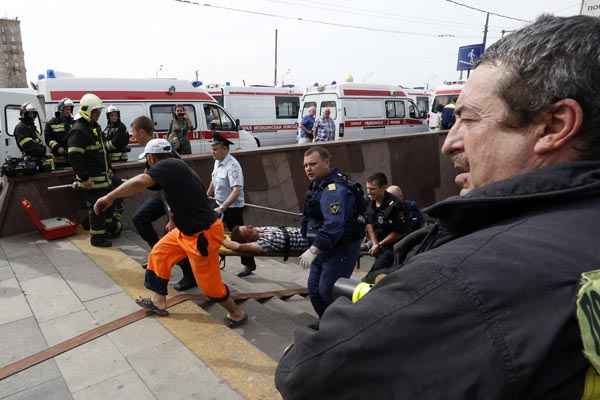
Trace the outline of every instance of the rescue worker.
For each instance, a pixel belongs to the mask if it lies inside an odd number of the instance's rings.
[[[351,276],[359,256],[361,240],[364,236],[365,226],[364,215],[364,201],[360,185],[353,183],[337,169],[330,167],[330,152],[323,147],[317,146],[308,149],[304,154],[304,170],[310,182],[309,190],[306,194],[303,211],[302,232],[312,245],[300,256],[299,263],[304,268],[310,268],[307,286],[311,302],[320,318],[333,300],[331,292],[334,284],[338,278]]]
[[[453,99],[450,103],[443,107],[441,114],[441,122],[440,127],[444,130],[448,130],[454,125],[455,119],[455,102]]]
[[[106,110],[107,125],[103,133],[112,173],[111,180],[114,188],[118,186],[124,181],[116,175],[111,163],[120,162],[125,162],[128,160],[129,142],[129,134],[126,126],[120,121],[120,111],[115,105],[109,105]],[[122,199],[115,202],[113,216],[117,221],[121,222],[124,208]]]
[[[140,236],[148,245],[151,249],[159,242],[159,237],[152,223],[168,214],[167,206],[163,198],[159,192],[154,195],[148,196],[135,212],[132,221],[136,230]],[[155,138],[153,121],[146,116],[139,116],[131,122],[132,135],[136,142],[144,146],[151,140]],[[197,286],[191,267],[189,260],[184,257],[178,264],[184,276],[173,286],[175,290],[180,291],[188,290]],[[179,158],[178,152],[173,151],[173,156]],[[141,266],[147,269],[147,262]]]
[[[600,121],[598,106],[600,100],[600,18],[586,16],[557,17],[544,14],[533,23],[505,36],[487,49],[470,74],[456,105],[456,123],[446,137],[441,150],[451,159],[458,172],[455,182],[465,189],[464,195],[446,199],[426,209],[428,215],[438,220],[420,242],[415,243],[402,268],[386,276],[358,301],[339,299],[326,312],[319,332],[296,332],[294,345],[281,359],[276,374],[276,385],[285,400],[334,399],[504,400],[509,399],[596,399],[600,394],[599,310],[600,282],[598,238],[600,234]]]
[[[394,256],[393,245],[400,239],[411,231],[408,211],[403,202],[390,193],[386,191],[388,181],[384,173],[377,173],[368,177],[366,184],[368,195],[371,201],[368,203],[366,214],[367,223],[366,227],[367,235],[371,242],[371,246],[368,253],[376,259],[367,276],[383,269],[391,267],[394,261]]]
[[[173,118],[170,124],[167,137],[169,141],[173,145],[173,149],[179,154],[183,155],[192,153],[191,146],[188,135],[193,132],[193,125],[186,113],[184,105],[179,104],[174,107],[173,112]]]
[[[46,159],[46,147],[42,141],[40,133],[37,128],[35,121],[38,117],[38,112],[36,107],[32,104],[28,102],[22,105],[20,109],[20,122],[15,126],[14,135],[18,147],[26,158],[28,157],[34,160],[41,160]]]
[[[115,199],[127,197],[142,192],[146,189],[162,191],[170,208],[172,221],[169,232],[153,247],[148,258],[148,265],[145,275],[144,286],[152,292],[151,298],[141,298],[136,301],[138,305],[161,316],[169,315],[166,309],[167,288],[172,267],[179,261],[187,256],[190,261],[195,278],[205,295],[218,303],[229,312],[224,321],[229,328],[237,327],[247,321],[247,314],[233,300],[229,295],[229,290],[222,280],[219,267],[219,248],[224,238],[223,224],[214,212],[206,195],[206,189],[197,175],[185,161],[175,158],[170,143],[165,139],[152,139],[146,144],[143,155],[149,167],[147,171],[130,179],[97,201],[93,209],[99,214],[111,207]]]
[[[220,217],[221,216],[227,228],[231,231],[237,226],[244,225],[243,217],[244,205],[244,178],[243,171],[239,163],[229,152],[230,147],[233,143],[218,133],[219,132],[213,132],[212,154],[215,161],[207,194],[214,197],[218,207],[214,209]],[[256,268],[256,264],[254,258],[250,256],[242,256],[241,262],[245,269],[236,275],[243,277],[250,275]]]
[[[58,104],[54,117],[47,121],[44,131],[45,144],[50,148],[51,152],[54,157],[56,167],[65,167],[69,166],[67,159],[68,139],[71,128],[74,122],[73,116],[74,102],[69,98],[63,98]]]
[[[129,134],[126,126],[121,121],[119,108],[113,105],[109,105],[106,110],[107,125],[104,131],[104,136],[106,143],[106,148],[109,154],[109,158],[111,162],[126,162],[128,159]]]
[[[103,105],[101,99],[94,94],[88,93],[81,98],[79,114],[80,118],[76,120],[71,130],[68,142],[68,157],[75,175],[75,184],[81,191],[88,209],[90,228],[90,241],[93,246],[104,247],[112,246],[111,238],[117,236],[122,229],[121,223],[113,219],[113,207],[104,210],[99,214],[93,213],[93,206],[96,200],[110,191],[112,184],[110,166],[100,125],[98,123]]]

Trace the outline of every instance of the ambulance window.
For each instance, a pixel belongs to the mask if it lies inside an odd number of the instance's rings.
[[[304,117],[308,115],[308,111],[310,108],[311,107],[315,107],[316,110],[316,102],[305,102],[303,106],[302,115],[302,117]]]
[[[299,109],[299,105],[300,101],[298,97],[275,97],[276,114],[276,118],[281,119],[287,119],[292,118],[294,119],[298,117]]]
[[[150,105],[150,110],[151,118],[154,123],[156,131],[168,131],[171,122],[173,117],[174,108],[176,104],[164,104],[156,105]],[[195,109],[193,105],[185,104],[184,107],[186,111],[187,116],[191,120],[194,130],[197,127]]]
[[[321,103],[320,110],[320,114],[319,115],[323,116],[325,109],[330,109],[331,113],[330,118],[335,120],[337,116],[336,109],[336,102],[334,101],[324,101],[322,102]]]
[[[227,131],[231,131],[235,130],[235,124],[231,118],[221,109],[215,105],[205,104],[204,107],[204,112],[207,124],[208,130]]]
[[[409,117],[415,119],[419,118],[418,117],[417,108],[416,104],[412,101],[409,101],[408,107],[409,109]]]
[[[221,130],[226,131],[231,131],[235,130],[235,124],[233,120],[221,109],[219,109],[219,112],[221,120]]]
[[[417,107],[420,113],[421,112],[428,112],[429,108],[429,97],[425,96],[418,96],[417,98],[416,96]]]
[[[19,120],[20,114],[20,105],[7,105],[5,108],[6,133],[9,136],[14,136],[14,132],[16,125],[21,121]],[[38,113],[38,117],[35,122],[39,133],[42,134],[41,123],[40,118]]]
[[[403,101],[386,101],[386,117],[389,118],[404,118],[406,115],[405,105]]]

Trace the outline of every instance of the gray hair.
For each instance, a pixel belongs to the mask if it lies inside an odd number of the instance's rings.
[[[497,90],[499,95],[506,103],[513,114],[507,123],[518,127],[530,125],[542,113],[559,100],[568,98],[576,100],[583,109],[583,123],[580,133],[581,144],[577,148],[582,159],[600,159],[600,18],[585,16],[559,17],[548,15],[542,15],[533,23],[507,36],[490,46],[479,61],[478,65],[488,64],[505,68],[506,74],[499,81]]]

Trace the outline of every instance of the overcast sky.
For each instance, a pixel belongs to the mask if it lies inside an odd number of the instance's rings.
[[[350,73],[356,82],[434,86],[442,81],[457,78],[456,59],[459,46],[482,42],[485,14],[458,6],[443,0],[326,0],[313,2],[305,0],[200,0],[198,3],[280,15],[288,19],[257,15],[212,7],[186,4],[172,0],[103,0],[99,2],[67,0],[1,0],[0,17],[20,18],[28,80],[34,80],[48,68],[72,73],[81,77],[173,77],[193,80],[197,69],[199,78],[204,83],[259,84],[273,84],[274,30],[279,30],[279,80],[304,86],[317,82],[341,81]],[[573,15],[579,12],[580,0],[458,0],[470,5],[520,19],[532,20],[540,14]],[[525,23],[491,15],[488,45],[501,38],[501,31],[518,28]],[[365,30],[305,22],[307,20],[364,27],[372,30]]]

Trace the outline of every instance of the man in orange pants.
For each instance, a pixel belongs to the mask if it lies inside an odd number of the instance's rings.
[[[94,212],[99,213],[111,206],[115,199],[129,197],[146,189],[155,190],[162,190],[171,213],[171,221],[168,227],[169,231],[151,250],[146,271],[144,286],[152,292],[151,298],[141,298],[136,301],[138,305],[162,316],[168,315],[166,308],[167,287],[172,267],[187,256],[196,281],[206,296],[217,302],[229,312],[224,321],[228,327],[233,328],[243,324],[247,319],[247,315],[229,296],[229,290],[222,280],[220,275],[218,250],[224,238],[223,224],[211,207],[206,194],[206,189],[198,176],[184,161],[173,157],[170,143],[164,139],[153,139],[146,144],[144,153],[139,158],[145,158],[148,165],[147,172],[130,179],[105,196],[98,199],[94,206]]]

